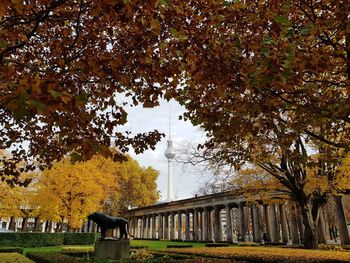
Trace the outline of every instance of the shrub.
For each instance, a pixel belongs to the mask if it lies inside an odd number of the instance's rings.
[[[330,250],[339,251],[344,250],[342,246],[338,245],[326,244],[320,244],[319,247],[319,249],[324,250]]]
[[[64,233],[64,237],[63,244],[66,245],[89,245],[94,243],[96,239],[96,233]]]
[[[87,261],[79,258],[69,256],[64,254],[58,253],[28,253],[26,256],[37,263],[59,263],[63,262],[68,263],[80,263],[85,262]]]
[[[96,233],[28,233],[16,232],[14,233],[0,233],[0,247],[35,247],[53,246],[70,245],[82,245],[93,244],[96,238]]]
[[[237,244],[239,245],[237,246],[260,246],[260,244],[259,243],[251,242],[241,242]]]
[[[62,247],[61,251],[64,252],[92,252],[94,251],[94,247],[92,246],[66,246]]]
[[[134,250],[139,249],[149,249],[149,246],[141,245],[134,245],[129,247],[131,248],[129,249],[136,249]]]
[[[63,244],[63,240],[64,234],[62,233],[28,233],[16,232],[14,233],[0,233],[0,246],[10,246],[29,247],[33,247],[54,246],[59,246]]]
[[[230,245],[227,243],[207,243],[206,242],[205,247],[227,247]]]
[[[72,251],[62,251],[61,254],[67,255],[72,257],[85,258],[90,258],[94,256],[94,252],[92,251],[76,251],[70,250]]]
[[[166,248],[186,248],[193,247],[193,245],[185,244],[170,244],[166,246],[168,247]]]
[[[130,259],[134,262],[144,262],[153,258],[153,256],[149,251],[142,249],[141,249],[131,254]]]
[[[19,247],[0,247],[0,253],[16,253],[23,254],[23,248]]]

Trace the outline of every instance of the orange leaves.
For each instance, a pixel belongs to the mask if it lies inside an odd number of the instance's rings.
[[[350,261],[350,252],[338,251],[307,250],[305,249],[264,247],[239,247],[215,248],[191,248],[171,249],[167,249],[167,251],[190,254],[199,255],[208,255],[223,258],[235,259],[240,260],[258,261],[291,262],[317,262],[346,261],[344,262]]]
[[[151,27],[157,35],[160,34],[161,30],[161,27],[159,21],[156,19],[151,19],[150,26],[151,24]]]

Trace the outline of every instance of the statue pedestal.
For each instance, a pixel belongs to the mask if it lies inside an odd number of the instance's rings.
[[[120,240],[110,239],[106,239],[104,240],[97,240],[95,244],[95,254],[98,259],[124,259],[129,258],[130,252],[130,240]]]

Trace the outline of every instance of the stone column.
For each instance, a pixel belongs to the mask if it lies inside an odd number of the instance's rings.
[[[160,214],[158,216],[158,236],[160,240],[163,239],[163,216],[164,215]]]
[[[282,238],[283,243],[288,243],[289,239],[288,229],[286,216],[285,209],[285,205],[283,204],[279,204],[280,220],[281,222]]]
[[[203,230],[204,232],[203,223],[203,214],[204,214],[203,210],[201,211],[200,212],[200,218],[199,222],[200,234],[200,240],[204,240],[204,234]]]
[[[273,235],[272,226],[270,210],[268,205],[264,205],[264,211],[266,227],[266,232],[268,239],[268,240],[270,243],[273,239]]]
[[[208,238],[210,241],[214,241],[213,224],[213,210],[211,207],[208,212]]]
[[[319,243],[323,243],[327,244],[327,238],[325,222],[323,213],[323,209],[321,208],[320,208],[318,221],[317,223],[318,235]]]
[[[156,216],[154,213],[152,216],[152,239],[156,239]]]
[[[209,215],[208,208],[206,207],[204,207],[203,214],[203,230],[202,228],[203,236],[203,240],[208,241],[209,239],[209,231],[208,233],[209,227]]]
[[[182,211],[178,211],[178,239],[181,240],[183,239],[182,228]]]
[[[175,238],[175,212],[171,212],[170,215],[170,240],[174,240]]]
[[[280,240],[280,235],[277,220],[277,216],[276,209],[275,205],[271,204],[269,208],[270,208],[271,218],[272,233],[272,237],[271,242],[278,243]]]
[[[140,237],[141,239],[144,238],[144,226],[145,228],[144,223],[144,217],[143,215],[140,219]]]
[[[238,219],[240,240],[238,241],[246,241],[246,239],[247,225],[245,221],[244,210],[243,203],[239,203],[238,206]]]
[[[199,234],[198,229],[198,208],[195,208],[193,214],[193,240],[199,240],[198,235]]]
[[[253,232],[253,236],[254,242],[259,243],[261,243],[262,238],[261,233],[261,227],[259,214],[259,210],[256,204],[253,204],[251,208],[252,210],[252,214]]]
[[[297,221],[296,218],[291,218],[290,221],[290,227],[292,242],[292,244],[300,244],[298,229]]]
[[[148,216],[148,221],[149,219],[148,223],[149,227],[148,230],[149,228],[148,238],[151,239],[152,237],[152,233],[153,229],[152,224],[153,226],[152,221],[152,216],[153,218],[152,214]]]
[[[341,244],[350,244],[350,238],[345,215],[343,206],[342,201],[342,197],[340,196],[335,196],[334,198],[336,211],[338,222],[340,232],[340,236]]]
[[[139,236],[138,229],[139,231],[138,223],[139,219],[138,221],[138,217],[134,217],[133,233],[133,235],[138,238],[139,238]]]
[[[298,219],[297,223],[300,236],[300,242],[303,243],[304,243],[304,227],[303,220],[302,216],[298,213],[297,219]]]
[[[185,220],[186,224],[185,237],[186,240],[190,240],[190,214],[189,210],[186,210],[186,222]]]
[[[214,208],[214,241],[217,242],[222,241],[221,221],[220,214],[220,209],[218,205],[215,205]]]
[[[164,226],[164,238],[165,240],[169,240],[169,213],[165,213],[164,218],[165,221]]]
[[[143,238],[146,239],[147,237],[147,230],[148,226],[147,224],[148,218],[147,216],[143,216]]]
[[[231,210],[229,205],[227,203],[225,210],[226,208],[226,230],[227,242],[233,243],[231,242],[233,242],[232,231],[232,223]]]

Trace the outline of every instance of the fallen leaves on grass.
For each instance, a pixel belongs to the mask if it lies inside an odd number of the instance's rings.
[[[165,251],[180,253],[193,254],[202,256],[206,256],[244,260],[254,260],[264,262],[294,262],[292,263],[303,262],[350,262],[350,252],[340,251],[332,251],[314,250],[298,249],[280,248],[258,247],[223,247],[221,248],[192,248],[172,249],[168,249]]]

